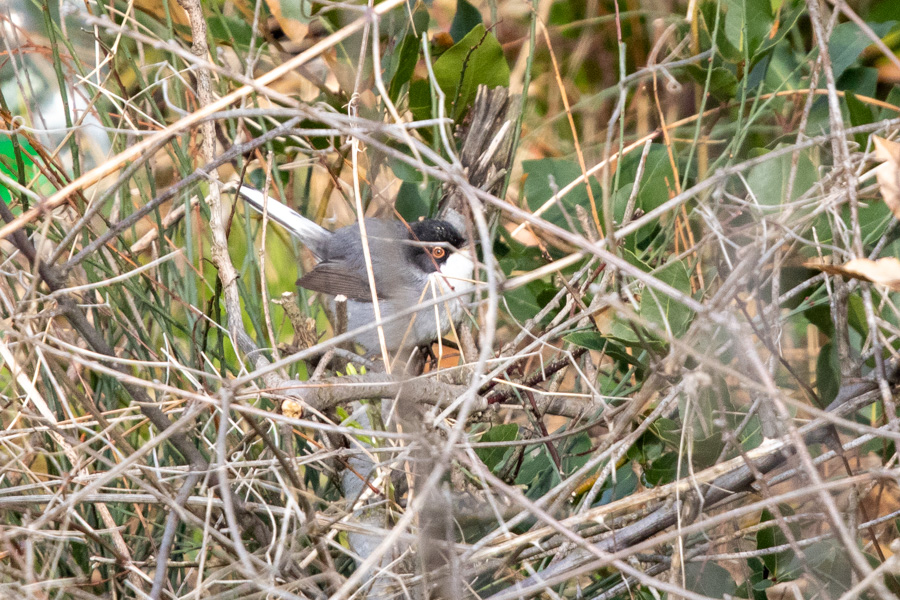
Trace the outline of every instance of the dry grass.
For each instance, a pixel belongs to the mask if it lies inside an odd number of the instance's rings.
[[[515,98],[489,121],[413,120],[444,104],[415,105],[415,83],[394,82],[410,17],[400,0],[374,5],[322,3],[325,17],[311,24],[262,18],[277,4],[184,2],[179,5],[78,8],[48,30],[34,11],[23,22],[1,15],[7,62],[0,73],[7,158],[0,180],[12,199],[0,207],[0,515],[0,596],[12,598],[575,598],[894,598],[898,588],[897,348],[900,324],[895,282],[806,268],[808,260],[894,257],[900,248],[884,180],[875,178],[872,134],[890,138],[900,121],[887,29],[877,22],[870,49],[847,34],[852,8],[789,0],[771,17],[769,70],[751,87],[757,57],[734,58],[724,46],[738,30],[757,35],[728,2],[717,49],[710,47],[714,10],[625,1],[614,14],[597,0],[476,3],[488,28],[477,47],[499,40],[515,94],[526,89],[520,121]],[[333,227],[366,215],[409,217],[426,205],[465,214],[483,264],[478,295],[440,362],[403,379],[340,347],[349,339],[305,290],[283,300],[309,258],[280,229],[248,218],[220,184],[239,176]],[[436,33],[451,29],[455,4],[435,2],[426,48],[406,77],[422,82],[442,80],[450,45]],[[484,129],[494,165],[478,173],[465,142]],[[503,77],[481,64],[478,78]],[[67,95],[51,104],[60,80]]]

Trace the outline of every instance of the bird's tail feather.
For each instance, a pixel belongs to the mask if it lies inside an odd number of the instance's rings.
[[[325,244],[331,232],[312,221],[304,217],[291,208],[256,189],[245,185],[236,188],[238,193],[250,207],[262,214],[267,214],[268,218],[282,226],[302,243],[319,258],[323,258]]]

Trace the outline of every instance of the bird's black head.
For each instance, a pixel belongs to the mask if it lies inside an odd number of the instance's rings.
[[[409,224],[411,243],[408,250],[410,260],[420,267],[424,272],[429,273],[438,270],[447,260],[454,249],[459,249],[464,245],[465,239],[451,224],[443,220],[431,219],[424,219]]]

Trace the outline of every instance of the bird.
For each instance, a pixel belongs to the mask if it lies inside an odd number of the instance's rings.
[[[474,263],[470,246],[464,236],[448,221],[437,219],[421,219],[410,223],[378,218],[365,218],[365,224],[375,291],[382,320],[386,349],[393,355],[419,347],[428,347],[452,329],[461,319],[474,286]],[[358,223],[330,231],[255,188],[240,184],[236,193],[250,207],[284,228],[312,253],[316,260],[315,266],[295,282],[302,288],[334,297],[343,296],[347,298],[347,330],[351,331],[369,326],[354,336],[354,341],[363,347],[367,356],[378,356],[381,352],[376,322],[373,294],[364,253],[361,230]],[[425,303],[422,309],[391,321],[390,316]],[[445,301],[432,301],[450,295]]]

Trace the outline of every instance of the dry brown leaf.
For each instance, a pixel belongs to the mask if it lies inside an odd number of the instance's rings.
[[[873,136],[875,151],[874,155],[877,160],[884,161],[875,170],[881,193],[885,202],[896,218],[900,219],[900,144],[877,136]]]
[[[886,257],[874,261],[864,258],[851,260],[842,265],[829,264],[818,259],[805,262],[803,266],[820,270],[832,274],[860,280],[868,281],[879,285],[883,285],[894,291],[900,291],[900,259],[892,257]]]

